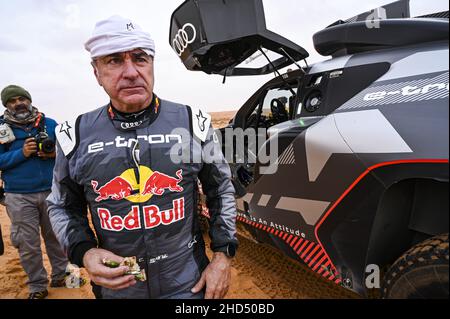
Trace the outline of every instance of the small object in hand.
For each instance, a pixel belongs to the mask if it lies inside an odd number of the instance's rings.
[[[107,260],[105,257],[103,260],[103,264],[108,267],[111,268],[118,268],[120,265],[120,263],[110,260]]]
[[[133,275],[137,281],[141,281],[142,282],[146,281],[146,277],[145,270],[143,269],[141,270],[138,263],[136,261],[136,257],[127,257],[120,263],[111,260],[103,259],[103,264],[108,267],[111,268],[117,268],[120,266],[125,266],[129,268],[129,271],[126,272],[125,275]]]

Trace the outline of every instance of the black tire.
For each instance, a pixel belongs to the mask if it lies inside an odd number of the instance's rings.
[[[392,299],[440,299],[449,297],[449,234],[444,234],[426,240],[414,246],[396,261],[387,272],[384,278],[384,282],[382,292],[383,298]]]

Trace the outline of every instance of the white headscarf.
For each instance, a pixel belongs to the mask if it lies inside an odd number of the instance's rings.
[[[155,44],[149,33],[144,32],[141,27],[130,20],[117,15],[116,15],[102,21],[99,21],[96,25],[92,36],[85,44],[86,50],[91,53],[91,58],[93,59],[115,53],[127,52],[138,48],[143,50],[153,58],[155,54]]]

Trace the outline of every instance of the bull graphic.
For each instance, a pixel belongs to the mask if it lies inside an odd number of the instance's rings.
[[[181,169],[176,172],[178,179],[156,171],[152,175],[148,180],[145,185],[142,195],[147,195],[151,194],[155,195],[160,196],[164,194],[166,190],[173,192],[182,192],[184,188],[178,185],[183,179],[182,175],[183,171]]]
[[[121,177],[116,177],[106,184],[98,189],[98,182],[93,180],[91,182],[94,192],[99,195],[94,201],[99,202],[110,199],[115,200],[121,200],[131,195],[133,191],[132,185],[128,181]]]

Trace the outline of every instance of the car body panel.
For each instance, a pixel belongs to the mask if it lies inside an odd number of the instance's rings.
[[[267,140],[259,149],[257,159],[262,159],[271,145],[277,145],[278,159],[269,166],[276,169],[275,174],[265,174],[261,171],[268,166],[258,161],[253,165],[230,162],[239,195],[237,199],[238,218],[255,240],[269,244],[281,250],[288,256],[304,263],[321,276],[365,296],[368,290],[365,284],[367,266],[372,263],[389,264],[420,239],[428,238],[438,231],[448,232],[448,205],[421,200],[421,194],[429,193],[423,189],[432,188],[441,202],[449,199],[441,189],[448,189],[449,127],[449,87],[448,14],[440,14],[435,18],[409,18],[408,0],[388,5],[388,19],[379,21],[383,27],[370,33],[363,23],[366,14],[344,21],[340,20],[314,37],[321,53],[333,55],[331,59],[281,75],[263,85],[238,111],[228,128],[253,129],[263,127],[268,129]],[[275,123],[264,118],[261,111],[272,97],[285,99],[290,118],[280,123]],[[345,42],[335,30],[348,30],[347,39],[367,37],[367,42]],[[250,182],[243,183],[238,172],[243,169],[251,176]],[[283,96],[283,91],[288,92],[296,91],[294,96]],[[408,30],[417,30],[417,35],[407,34]],[[436,212],[427,212],[426,206],[434,208]],[[428,38],[426,30],[436,30]],[[208,68],[203,65],[203,71],[210,73]],[[433,221],[426,220],[427,213]],[[256,115],[256,122],[249,119]]]

